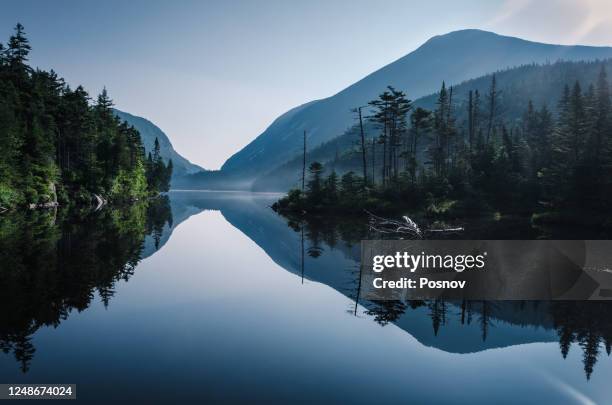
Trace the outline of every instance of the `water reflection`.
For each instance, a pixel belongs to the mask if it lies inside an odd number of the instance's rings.
[[[0,217],[0,349],[6,354],[12,354],[19,363],[22,372],[27,372],[36,350],[31,341],[34,333],[43,326],[57,327],[75,310],[80,312],[88,308],[97,292],[104,306],[108,306],[115,292],[115,284],[119,281],[128,281],[145,253],[151,253],[150,244],[159,249],[164,227],[172,226],[172,217],[168,197],[156,199],[121,208],[109,208],[96,212],[87,210],[66,212],[38,211],[14,213]],[[148,235],[153,241],[146,241]]]
[[[543,302],[465,301],[459,302],[439,300],[429,301],[416,300],[400,301],[371,301],[359,299],[361,277],[357,271],[360,255],[359,242],[364,239],[381,239],[399,236],[377,233],[368,227],[366,221],[345,218],[333,219],[325,217],[285,217],[288,226],[300,237],[300,249],[313,259],[338,251],[346,258],[354,262],[354,267],[319,265],[313,261],[306,265],[302,259],[300,271],[303,278],[306,273],[310,279],[328,284],[356,301],[353,312],[356,316],[358,304],[365,308],[365,313],[381,326],[395,324],[419,339],[423,343],[451,352],[464,353],[537,341],[558,340],[562,357],[566,358],[573,343],[582,351],[583,366],[586,378],[590,379],[595,366],[603,351],[610,357],[612,342],[612,319],[604,315],[612,309],[612,302]],[[451,234],[446,237],[470,239],[536,239],[540,238],[573,239],[580,237],[587,239],[610,238],[603,230],[596,231],[586,228],[534,227],[527,218],[512,217],[492,220],[480,219],[458,224],[433,224],[433,226],[454,227],[461,225],[467,232],[460,234]],[[415,317],[430,319],[430,333],[424,332],[422,322],[413,323]],[[450,329],[444,338],[440,337],[444,328]],[[331,272],[340,273],[333,277],[329,276]]]
[[[228,193],[197,193],[173,192],[169,197],[120,209],[107,208],[97,213],[85,212],[58,213],[38,212],[0,217],[0,346],[5,353],[16,358],[23,372],[27,372],[35,354],[32,337],[43,325],[58,327],[74,311],[83,311],[89,307],[97,294],[104,306],[110,305],[118,282],[129,280],[141,260],[162,249],[176,227],[193,215],[210,210],[219,211],[228,222],[247,236],[283,269],[298,276],[297,281],[323,283],[351,299],[351,306],[343,309],[351,316],[364,317],[385,328],[394,325],[414,337],[420,344],[447,352],[464,354],[537,342],[558,342],[561,357],[579,349],[582,355],[582,366],[587,379],[597,372],[596,363],[609,354],[612,340],[612,320],[605,316],[612,308],[608,302],[540,302],[368,301],[359,298],[359,274],[360,240],[382,236],[371,234],[365,220],[317,218],[283,218],[268,208],[275,196]],[[570,234],[574,237],[597,238],[605,235],[594,235],[588,230],[566,230],[534,228],[525,219],[510,218],[497,221],[478,221],[460,224],[466,228],[465,237],[473,239],[559,238]],[[218,316],[231,319],[233,314],[229,311]],[[193,307],[189,310],[197,313],[202,309]],[[255,277],[260,269],[252,268]],[[336,307],[328,311],[343,311]]]

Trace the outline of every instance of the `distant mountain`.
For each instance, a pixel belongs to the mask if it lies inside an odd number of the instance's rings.
[[[544,44],[478,30],[462,30],[432,38],[416,50],[375,72],[331,97],[301,105],[280,116],[257,138],[225,162],[219,175],[228,178],[240,178],[245,184],[289,161],[300,152],[303,130],[308,132],[308,148],[312,149],[343,134],[354,122],[350,109],[367,103],[390,85],[406,92],[409,98],[414,100],[437,91],[443,79],[448,84],[456,84],[503,69],[534,63],[543,64],[560,60],[570,61],[604,59],[612,57],[612,47],[568,46]]]
[[[147,154],[152,151],[156,136],[160,144],[160,153],[165,161],[172,159],[174,168],[173,174],[173,178],[176,178],[204,171],[201,167],[192,163],[175,151],[167,135],[158,127],[147,119],[140,117],[115,109],[114,113],[122,120],[126,121],[140,132],[141,137]]]
[[[565,85],[572,87],[576,81],[580,82],[585,93],[591,84],[595,84],[602,66],[612,75],[612,58],[607,60],[584,62],[559,62],[541,65],[531,64],[496,72],[496,81],[500,96],[499,100],[500,106],[498,118],[510,127],[519,124],[531,100],[537,110],[545,104],[551,112],[556,113],[557,104]],[[350,170],[360,173],[362,165],[361,156],[358,152],[357,142],[359,134],[358,128],[354,126],[341,135],[310,150],[308,156],[308,162],[317,161],[323,164],[328,172],[333,169],[340,175]],[[256,191],[285,191],[298,185],[301,174],[302,156],[298,155],[281,165],[257,177],[251,188]],[[453,110],[459,130],[467,126],[468,96],[469,90],[478,91],[481,95],[482,108],[486,108],[485,96],[491,86],[492,74],[487,74],[453,86]],[[413,106],[432,110],[436,108],[438,92],[414,100]],[[366,138],[370,139],[381,132],[366,120],[365,125]],[[368,171],[371,176],[371,150],[368,150]],[[427,138],[421,139],[421,150],[425,151]],[[380,175],[377,167],[376,176]],[[377,155],[376,159],[382,158]]]

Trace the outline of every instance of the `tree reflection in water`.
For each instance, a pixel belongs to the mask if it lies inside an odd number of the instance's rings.
[[[360,285],[359,247],[361,239],[382,237],[370,232],[365,220],[296,217],[288,219],[289,230],[275,214],[269,216],[269,208],[246,204],[238,199],[200,198],[194,200],[180,194],[173,197],[177,223],[192,213],[192,208],[221,210],[228,221],[253,239],[274,259],[285,264],[285,268],[306,279],[318,281],[332,287],[352,300],[349,312],[357,316],[365,314],[383,327],[393,324],[409,333],[424,344],[454,353],[470,353],[486,349],[536,341],[558,341],[562,356],[580,350],[586,377],[590,377],[598,360],[610,352],[612,320],[604,316],[612,307],[608,302],[559,302],[407,301],[366,301],[359,297]],[[36,211],[0,216],[0,349],[18,359],[23,371],[27,371],[35,353],[31,337],[41,326],[57,326],[74,310],[82,311],[90,306],[97,293],[105,306],[110,304],[118,280],[128,280],[140,259],[161,246],[173,221],[167,198],[119,209],[106,208],[100,212],[60,212],[56,215],[49,212]],[[491,224],[467,224],[465,237],[469,239],[562,238],[550,230],[516,227],[502,220]],[[580,234],[573,228],[569,236],[589,239],[589,233]],[[284,239],[282,245],[277,238],[281,233]],[[506,336],[500,330],[510,331]]]
[[[566,358],[573,344],[582,351],[582,361],[586,378],[590,379],[596,363],[604,351],[610,357],[612,344],[612,318],[605,316],[612,312],[612,302],[602,301],[553,301],[549,302],[531,301],[465,301],[461,302],[440,300],[376,301],[360,300],[359,295],[361,278],[358,270],[349,269],[352,287],[333,286],[356,302],[350,313],[357,315],[357,304],[361,305],[365,308],[364,313],[382,326],[397,322],[409,311],[426,309],[431,322],[432,333],[435,337],[451,322],[457,322],[463,326],[477,326],[482,342],[486,342],[491,329],[499,322],[507,322],[520,327],[537,327],[554,330],[558,337],[561,355]],[[301,232],[307,240],[302,243],[311,258],[315,259],[321,256],[327,250],[341,250],[346,256],[358,261],[360,256],[352,249],[364,239],[387,239],[390,235],[376,234],[369,230],[365,221],[356,221],[352,219],[313,217],[286,217],[289,226],[297,232]],[[494,228],[480,228],[478,234],[465,235],[465,237],[477,239],[480,234],[493,234],[502,236]],[[547,229],[537,231],[530,229],[531,235],[536,236],[533,232],[543,232],[548,237],[564,238]],[[525,233],[523,230],[511,228],[509,239]],[[302,273],[309,272],[302,261]],[[454,316],[450,321],[449,314],[452,310]],[[512,319],[508,320],[508,313],[512,313]],[[538,315],[534,321],[534,312]],[[312,250],[318,254],[311,254]]]
[[[115,292],[115,286],[118,281],[127,281],[133,275],[135,267],[141,259],[146,235],[152,235],[157,249],[165,224],[172,225],[172,217],[168,198],[166,196],[120,208],[107,207],[97,212],[88,210],[64,212],[40,211],[18,212],[0,217],[0,337],[0,348],[5,354],[13,353],[23,372],[27,372],[36,351],[30,339],[40,327],[49,326],[56,327],[67,318],[72,310],[82,311],[89,307],[97,292],[104,305],[108,306]]]

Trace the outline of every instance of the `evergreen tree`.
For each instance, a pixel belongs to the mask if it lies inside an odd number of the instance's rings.
[[[349,203],[358,199],[359,197],[360,184],[354,172],[350,171],[343,175],[340,182],[341,186],[341,192],[342,200]]]
[[[309,167],[308,172],[309,170],[310,179],[307,184],[306,190],[308,198],[312,204],[319,204],[322,200],[322,182],[321,175],[323,170],[323,166],[318,162],[313,162]]]
[[[451,153],[453,139],[457,135],[455,125],[455,120],[452,109],[452,87],[448,91],[443,81],[436,105],[436,109],[433,114],[434,127],[433,136],[433,141],[429,149],[429,154],[433,167],[434,174],[439,178],[445,176],[449,171],[452,158]]]
[[[573,155],[572,146],[572,130],[571,126],[572,118],[572,113],[570,103],[570,93],[569,86],[566,85],[557,108],[558,112],[558,116],[557,123],[553,132],[551,142],[551,162],[550,166],[546,171],[546,175],[544,180],[548,198],[555,203],[560,203],[569,192],[568,174],[571,174],[573,168],[571,159]]]
[[[7,61],[11,69],[21,71],[29,69],[26,64],[31,47],[25,33],[23,25],[19,23],[17,23],[14,30],[16,32],[9,38],[7,50],[5,51]]]
[[[326,204],[335,204],[338,199],[338,178],[337,174],[334,169],[330,174],[325,181],[323,187],[323,193]]]
[[[495,73],[492,76],[490,88],[487,96],[488,108],[488,118],[486,138],[486,142],[489,143],[495,127],[499,111],[500,96],[500,92],[497,87],[497,82]]]
[[[419,149],[419,141],[421,136],[430,129],[431,124],[430,120],[431,116],[431,112],[419,107],[411,115],[411,126],[410,137],[408,143],[409,144],[407,154],[407,169],[409,172],[411,181],[414,185],[416,181],[416,174],[418,165],[417,156]]]
[[[389,85],[387,90],[379,95],[378,99],[374,100],[369,103],[375,109],[371,120],[377,124],[383,130],[378,139],[383,146],[382,179],[384,186],[391,177],[396,181],[398,177],[400,168],[399,159],[402,152],[400,148],[407,131],[407,115],[412,107],[412,103],[401,90],[399,91]]]

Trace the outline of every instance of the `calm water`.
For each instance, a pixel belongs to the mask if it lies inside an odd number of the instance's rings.
[[[359,242],[368,232],[361,222],[288,221],[267,208],[277,196],[261,194],[194,192],[171,192],[169,198],[144,206],[75,215],[40,213],[0,218],[0,350],[0,383],[77,383],[79,399],[106,401],[113,399],[250,401],[452,402],[483,403],[526,402],[611,403],[612,362],[609,355],[612,332],[611,306],[597,303],[503,302],[366,302],[357,297]],[[521,219],[465,223],[466,237],[477,238],[598,237],[606,236],[587,230],[537,230]]]

